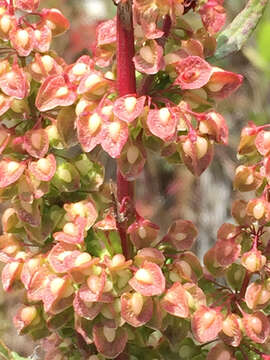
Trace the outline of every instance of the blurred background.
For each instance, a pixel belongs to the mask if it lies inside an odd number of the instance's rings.
[[[242,51],[221,61],[219,67],[244,75],[245,81],[240,90],[230,98],[217,104],[217,109],[227,120],[230,130],[230,142],[228,147],[216,146],[214,160],[210,168],[197,180],[183,167],[169,164],[153,154],[149,154],[148,164],[144,172],[137,181],[137,206],[141,215],[150,218],[160,226],[162,233],[166,231],[172,221],[179,217],[193,221],[199,229],[199,237],[195,250],[200,258],[215,240],[218,228],[225,222],[231,220],[230,205],[232,200],[240,195],[233,192],[232,184],[234,172],[237,162],[236,153],[241,129],[247,122],[251,120],[258,124],[270,123],[270,1],[263,18],[253,35],[246,44]],[[57,7],[67,16],[71,23],[71,28],[66,35],[56,39],[54,47],[58,52],[69,63],[75,61],[80,55],[88,53],[94,40],[96,26],[100,21],[114,16],[116,10],[112,0],[42,0],[42,7]],[[33,353],[35,346],[28,337],[17,337],[12,324],[12,319],[18,307],[20,293],[5,294],[0,288],[0,336],[9,347],[23,356],[28,356]],[[225,6],[228,11],[228,22],[236,16],[248,0],[225,0]],[[108,170],[115,166],[109,159],[106,163]]]

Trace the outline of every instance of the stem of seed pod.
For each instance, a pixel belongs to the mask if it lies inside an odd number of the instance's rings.
[[[134,41],[133,14],[132,13],[132,0],[129,0],[125,2],[118,4],[117,11],[117,88],[119,96],[123,96],[129,94],[136,94],[136,87],[135,68],[133,58],[135,54]],[[134,194],[134,184],[126,180],[121,173],[119,169],[117,169],[117,196],[120,204],[125,197],[129,197],[132,201]],[[118,223],[118,229],[121,240],[122,250],[125,257],[129,259],[129,246],[126,231],[126,227],[123,223]]]
[[[241,297],[239,298],[244,298],[247,287],[248,287],[251,275],[247,270],[245,276],[245,277],[241,288],[239,296]]]
[[[9,0],[9,4],[8,9],[10,15],[14,15],[14,9],[13,0]]]

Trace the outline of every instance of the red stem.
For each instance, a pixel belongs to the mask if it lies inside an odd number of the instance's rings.
[[[8,10],[10,15],[14,15],[14,7],[13,0],[10,0],[9,3]]]
[[[129,94],[136,94],[136,87],[135,68],[133,58],[135,54],[134,41],[133,16],[132,15],[132,0],[127,1],[119,4],[117,8],[117,89],[120,97]],[[134,184],[124,179],[119,169],[117,171],[117,195],[120,205],[124,197],[128,197],[132,201],[134,194]],[[118,229],[121,240],[122,250],[125,257],[129,258],[129,245],[127,236],[125,223],[118,223]]]
[[[127,2],[118,5],[117,12],[117,87],[119,96],[136,93],[136,89],[135,68],[133,58],[135,54],[134,41],[134,34],[132,14],[132,1],[128,0]]]

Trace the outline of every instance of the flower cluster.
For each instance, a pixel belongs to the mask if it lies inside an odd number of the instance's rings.
[[[115,63],[119,44],[119,24],[125,17],[106,21],[97,26],[93,57],[84,54],[71,66],[50,49],[51,39],[69,28],[68,20],[56,9],[39,9],[39,0],[0,0],[0,33],[2,58],[0,62],[0,199],[9,202],[2,218],[3,234],[0,238],[0,260],[5,263],[2,273],[2,281],[5,292],[18,287],[25,290],[23,304],[13,320],[20,334],[29,333],[35,339],[43,339],[46,360],[89,359],[163,359],[172,353],[172,358],[195,359],[234,359],[239,345],[260,353],[269,353],[269,322],[265,310],[270,300],[270,285],[268,281],[268,241],[265,231],[270,219],[268,182],[270,178],[270,147],[269,132],[252,124],[243,130],[239,152],[249,162],[236,170],[235,187],[242,191],[256,190],[261,197],[248,202],[238,201],[233,205],[233,215],[239,225],[224,224],[219,231],[217,244],[205,256],[205,270],[190,250],[198,234],[195,226],[189,221],[181,219],[174,221],[164,237],[159,231],[159,227],[138,214],[130,196],[117,198],[112,184],[104,184],[104,169],[97,159],[100,148],[116,160],[123,181],[133,181],[142,172],[149,151],[154,151],[171,161],[184,164],[197,177],[208,167],[213,157],[214,143],[227,144],[228,129],[224,118],[214,108],[216,100],[226,98],[241,85],[242,76],[213,66],[205,59],[214,53],[216,44],[215,35],[223,26],[226,18],[222,0],[196,1],[134,0],[132,9],[134,25],[134,54],[131,65],[137,69],[136,91],[121,92],[117,83],[122,63]],[[195,11],[202,27],[195,32],[184,16],[189,11]],[[221,285],[214,278],[225,275],[229,286]],[[131,1],[117,0],[118,7],[129,8]],[[259,274],[261,278],[249,284],[252,274]],[[218,339],[217,345],[209,348],[208,343]],[[124,24],[123,28],[133,27],[129,24]]]

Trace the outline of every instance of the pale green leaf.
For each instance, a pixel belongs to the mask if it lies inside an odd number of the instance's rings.
[[[240,50],[243,46],[256,27],[266,7],[268,0],[249,0],[246,6],[225,29],[218,35],[217,40],[217,48],[213,60],[221,59],[231,54]]]

